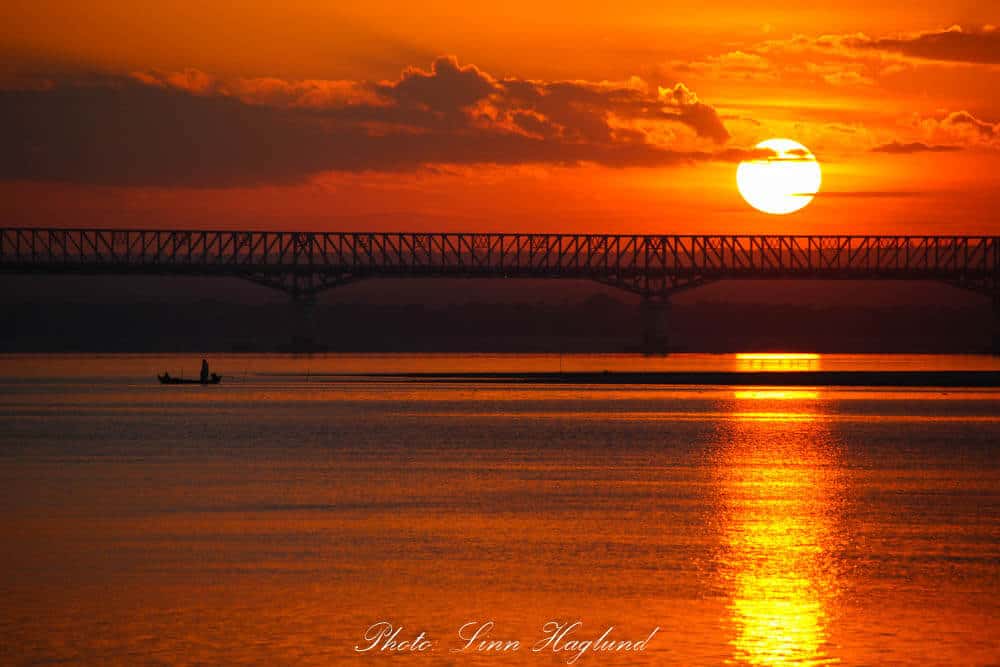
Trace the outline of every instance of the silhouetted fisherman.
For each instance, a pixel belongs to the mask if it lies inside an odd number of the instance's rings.
[[[202,359],[201,365],[200,378],[201,383],[207,383],[209,380],[209,367],[208,363],[206,359]]]

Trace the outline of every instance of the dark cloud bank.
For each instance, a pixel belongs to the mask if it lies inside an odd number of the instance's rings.
[[[893,39],[877,39],[859,43],[861,47],[894,52],[922,59],[979,64],[1000,64],[1000,32],[994,29],[971,31],[956,29],[925,33],[911,38]]]
[[[461,67],[453,58],[439,58],[428,72],[409,68],[395,83],[348,83],[354,88],[337,100],[311,105],[250,99],[216,85],[184,86],[151,76],[63,82],[35,90],[0,90],[0,178],[110,185],[216,187],[299,182],[322,171],[405,170],[428,164],[531,163],[570,165],[586,162],[615,167],[664,165],[705,160],[739,160],[759,153],[723,147],[729,136],[714,108],[701,102],[682,85],[651,92],[642,86],[496,79],[472,66]],[[663,140],[653,140],[648,129],[665,127],[702,138],[705,150],[675,150]]]

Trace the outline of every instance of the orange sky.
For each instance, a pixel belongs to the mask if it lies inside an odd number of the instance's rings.
[[[0,204],[4,224],[362,229],[506,230],[639,232],[1000,233],[1000,29],[1000,13],[981,2],[842,2],[649,1],[549,3],[371,2],[343,8],[328,2],[163,3],[109,2],[78,4],[37,1],[5,3],[0,12]],[[735,189],[735,166],[757,142],[777,135],[807,144],[824,166],[823,191],[809,207],[789,216],[768,216],[747,207]]]

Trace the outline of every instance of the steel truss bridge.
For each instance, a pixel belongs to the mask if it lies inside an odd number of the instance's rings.
[[[587,279],[623,289],[651,299],[666,298],[673,292],[722,279],[853,279],[934,280],[996,297],[1000,280],[1000,236],[616,235],[471,233],[378,233],[0,228],[0,271],[24,273],[222,276],[238,277],[284,291],[295,297],[307,297],[329,288],[371,277],[450,277]]]
[[[318,292],[366,278],[385,277],[553,278],[591,280],[640,295],[648,311],[645,340],[650,346],[665,338],[665,308],[672,293],[722,279],[875,279],[940,281],[993,298],[994,312],[1000,314],[1000,236],[613,235],[575,234],[339,232],[68,229],[56,228],[0,228],[0,272],[17,273],[215,276],[237,277],[283,291],[299,302],[310,303]]]

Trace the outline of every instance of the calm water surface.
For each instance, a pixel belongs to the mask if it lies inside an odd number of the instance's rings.
[[[549,620],[583,621],[578,638],[593,638],[614,625],[613,637],[639,639],[660,628],[643,654],[585,654],[576,665],[988,665],[1000,661],[1000,391],[923,390],[450,384],[334,378],[333,372],[558,370],[633,369],[998,369],[997,359],[978,357],[743,357],[716,355],[638,356],[232,356],[211,359],[226,380],[217,387],[160,387],[153,372],[196,375],[199,360],[188,356],[0,356],[0,597],[0,663],[325,665],[403,662],[433,665],[566,664],[570,654],[529,651]],[[355,654],[365,628],[382,619],[404,627],[400,639],[424,632],[436,643],[430,654],[407,656]],[[453,654],[459,625],[493,619],[493,638],[522,640],[523,650],[502,655]]]

